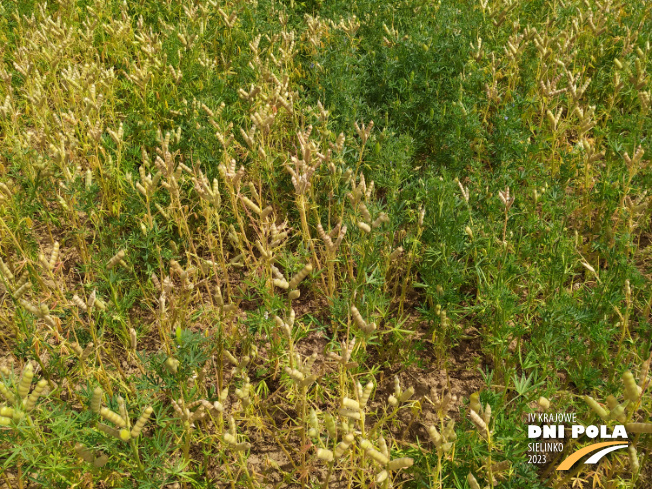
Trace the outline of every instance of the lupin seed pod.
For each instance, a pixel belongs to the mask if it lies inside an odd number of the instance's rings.
[[[455,424],[455,420],[451,419],[447,424],[444,430],[444,437],[449,441],[455,441],[457,438],[457,436],[454,429]]]
[[[387,465],[389,461],[389,458],[385,455],[371,446],[366,449],[366,451],[367,455],[371,457],[374,461],[383,466]]]
[[[366,332],[369,328],[369,327],[362,317],[359,311],[355,305],[352,305],[350,309],[355,323],[360,329]]]
[[[601,418],[605,420],[608,418],[609,414],[606,410],[599,405],[591,396],[585,395],[584,398],[585,401],[594,412]]]
[[[44,392],[48,382],[44,379],[40,379],[33,391],[27,398],[25,402],[25,406],[27,411],[29,412],[33,410],[39,398]]]
[[[108,461],[109,457],[105,454],[103,454],[98,457],[94,459],[93,464],[94,467],[99,468],[103,467]]]
[[[102,423],[99,423],[96,425],[99,430],[110,436],[120,439],[120,432],[116,429]]]
[[[288,298],[291,300],[295,300],[299,298],[300,296],[300,292],[298,289],[294,289],[296,290],[292,290],[288,295]]]
[[[305,375],[300,371],[296,369],[292,369],[289,367],[285,367],[285,372],[296,382],[300,382],[304,380],[305,379]]]
[[[375,480],[377,484],[381,484],[382,483],[388,478],[389,474],[387,470],[383,470],[377,474]]]
[[[629,423],[625,425],[627,432],[634,433],[652,433],[652,423]]]
[[[630,466],[632,473],[636,474],[639,471],[640,467],[638,458],[636,448],[634,444],[631,444],[628,448],[629,455],[630,461]]]
[[[626,399],[632,402],[637,402],[639,398],[641,393],[640,388],[636,383],[636,382],[631,371],[626,371],[623,375],[623,379],[625,390],[625,399]]]
[[[78,295],[74,295],[72,298],[72,302],[80,309],[84,312],[87,312],[87,306],[84,302]]]
[[[317,453],[317,458],[324,461],[328,462],[332,462],[334,456],[333,452],[327,449],[322,448],[318,448]]]
[[[470,409],[478,413],[482,413],[482,406],[480,402],[479,401],[479,394],[480,393],[476,392],[470,395],[470,403],[469,405]]]
[[[343,402],[343,407],[349,409],[353,410],[357,410],[360,409],[360,404],[356,401],[347,397],[344,397]]]
[[[77,356],[81,356],[83,352],[82,348],[81,348],[77,342],[74,342],[70,345],[72,349],[77,355]]]
[[[366,233],[370,233],[371,231],[371,227],[366,223],[362,221],[358,221],[357,224],[358,228],[365,232]]]
[[[365,407],[373,390],[374,386],[373,382],[370,381],[364,388],[360,397],[360,402],[361,406]]]
[[[3,407],[0,407],[0,416],[6,417],[10,418],[14,416],[14,414],[15,410],[13,408],[5,406],[1,406]]]
[[[103,393],[102,389],[99,386],[94,389],[93,394],[91,400],[91,408],[94,413],[99,414],[100,412],[100,408],[102,395]]]
[[[403,247],[400,247],[396,249],[389,255],[389,258],[390,262],[394,262],[403,252]]]
[[[352,419],[359,420],[361,419],[361,414],[359,410],[353,410],[345,408],[341,408],[338,410],[338,414],[345,417]]]
[[[118,414],[111,410],[103,406],[100,410],[100,415],[104,418],[118,426],[118,427],[123,428],[126,426],[126,422],[124,418]]]
[[[165,362],[164,365],[165,367],[170,373],[175,374],[177,373],[179,364],[180,364],[179,360],[176,359],[172,357],[168,357]]]
[[[313,268],[312,264],[308,263],[300,272],[293,276],[289,284],[288,288],[294,291],[302,280],[303,280],[312,272]]]
[[[94,459],[94,457],[91,451],[86,447],[82,444],[78,442],[78,443],[75,444],[75,450],[78,456],[88,463],[93,463]]]
[[[18,392],[20,399],[24,399],[28,395],[33,377],[33,369],[32,364],[28,361],[23,370],[21,378],[19,382],[18,388]]]
[[[330,438],[335,439],[337,438],[337,426],[333,417],[330,413],[326,413],[324,417],[324,422],[326,426],[327,431]]]
[[[246,207],[247,207],[257,214],[260,215],[261,211],[260,207],[247,197],[245,196],[241,196],[241,198]]]
[[[106,265],[106,268],[109,269],[113,268],[114,266],[123,260],[123,259],[126,255],[126,251],[125,250],[121,250],[109,260]]]
[[[48,267],[50,271],[54,270],[59,254],[59,242],[55,240],[48,264]]]
[[[93,350],[94,345],[93,342],[89,342],[82,352],[81,357],[80,357],[82,361],[86,360],[89,356]]]
[[[376,228],[380,226],[384,223],[390,222],[389,221],[389,217],[383,211],[372,223],[372,228]]]
[[[310,426],[318,432],[319,428],[319,423],[316,411],[312,407],[309,414],[309,419],[308,421]]]
[[[472,410],[470,412],[470,416],[471,420],[476,427],[480,432],[486,432],[488,431],[487,426],[484,420],[480,417],[476,411]]]
[[[618,404],[610,411],[610,414],[611,418],[616,420],[620,422],[625,422],[627,418],[627,416],[625,412],[625,406]]]
[[[480,489],[480,486],[476,479],[471,472],[467,476],[467,480],[471,489]]]
[[[348,432],[343,438],[341,442],[335,447],[334,454],[335,458],[340,458],[350,447],[354,440],[354,435]]]
[[[135,424],[130,433],[132,438],[137,438],[140,434],[144,426],[147,422],[153,411],[153,407],[147,407],[143,412],[140,417]]]
[[[10,392],[2,381],[0,381],[0,395],[6,399],[9,403],[14,404],[15,404],[15,397],[12,392]]]
[[[412,466],[414,461],[411,457],[405,457],[392,460],[388,463],[388,469],[393,471],[405,468],[408,468]]]
[[[31,283],[27,282],[18,287],[14,292],[13,295],[15,299],[20,299],[27,291],[31,285]]]
[[[543,397],[540,397],[538,401],[538,405],[544,410],[548,410],[550,407],[550,401],[546,398],[542,396]]]
[[[286,290],[289,288],[289,284],[286,280],[280,279],[275,279],[274,278],[273,283],[275,286],[283,289]]]
[[[491,406],[487,403],[482,416],[486,424],[489,425],[491,418]]]
[[[427,431],[431,439],[436,446],[439,447],[442,442],[443,438],[434,425],[432,425],[427,428]]]
[[[410,386],[406,391],[402,392],[399,398],[399,401],[403,403],[408,401],[412,396],[415,392],[414,387]]]

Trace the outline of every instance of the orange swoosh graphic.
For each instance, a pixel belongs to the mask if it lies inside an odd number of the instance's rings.
[[[564,460],[557,468],[556,470],[567,470],[571,468],[579,459],[588,454],[601,448],[614,445],[623,444],[625,443],[622,441],[616,441],[612,442],[605,442],[593,444],[583,448],[575,452]]]

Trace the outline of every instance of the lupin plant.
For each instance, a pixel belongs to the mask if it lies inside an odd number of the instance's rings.
[[[582,487],[590,481],[605,487],[635,487],[649,480],[649,394],[650,240],[650,15],[647,3],[609,0],[561,0],[556,2],[408,0],[382,6],[371,0],[278,2],[266,0],[167,2],[39,0],[0,3],[0,449],[0,480],[9,487],[213,487],[452,487]],[[521,448],[523,412],[594,412],[601,424],[625,426],[631,436],[627,453],[614,454],[597,466],[579,464],[567,473],[529,463]],[[469,410],[458,408],[471,392]]]

